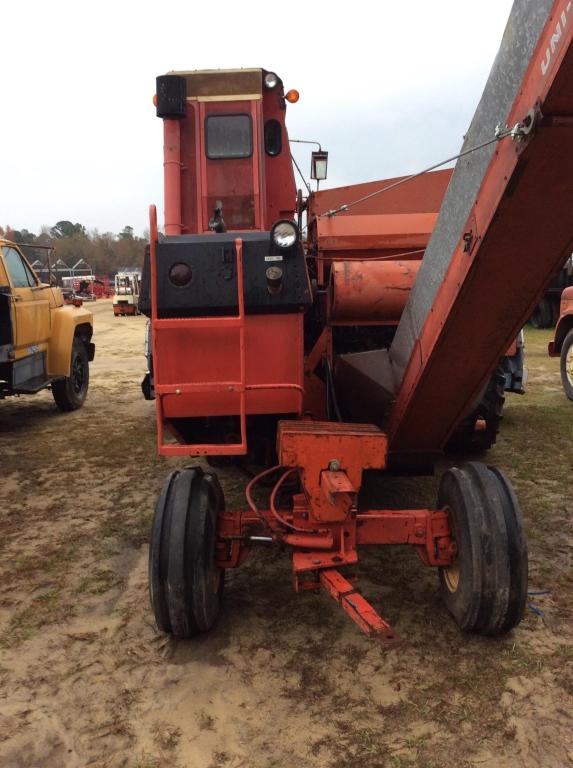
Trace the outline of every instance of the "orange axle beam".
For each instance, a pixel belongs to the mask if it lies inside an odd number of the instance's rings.
[[[407,544],[413,545],[424,564],[435,567],[446,567],[453,563],[457,550],[451,535],[447,510],[416,509],[412,510],[372,510],[358,513],[354,503],[355,493],[344,471],[323,470],[321,478],[325,492],[346,498],[338,512],[344,511],[343,520],[316,520],[310,499],[304,493],[294,494],[292,509],[277,511],[272,504],[280,481],[271,495],[271,509],[228,511],[220,515],[218,525],[217,565],[222,568],[234,568],[243,563],[252,547],[262,542],[285,544],[293,548],[293,569],[294,585],[297,592],[324,588],[365,633],[385,643],[394,643],[399,640],[392,628],[358,592],[352,582],[356,580],[353,572],[358,561],[358,545]],[[342,575],[338,568],[350,569],[350,574]]]

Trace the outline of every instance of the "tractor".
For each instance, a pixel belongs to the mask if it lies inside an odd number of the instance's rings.
[[[395,630],[358,591],[358,562],[362,546],[411,545],[426,566],[437,570],[443,602],[461,629],[486,635],[501,635],[520,624],[527,596],[527,545],[519,503],[504,472],[474,460],[442,474],[435,508],[413,508],[406,497],[398,510],[364,503],[360,493],[366,470],[385,476],[432,473],[446,449],[480,450],[494,443],[505,388],[522,391],[520,331],[573,242],[565,214],[573,202],[573,184],[564,158],[570,157],[573,101],[566,74],[573,70],[572,25],[561,21],[569,12],[564,0],[516,0],[502,45],[455,168],[303,195],[296,190],[285,115],[298,98],[273,71],[258,69],[172,72],[157,78],[155,104],[164,129],[164,233],[159,236],[155,206],[150,206],[150,244],[144,267],[140,306],[150,319],[150,361],[144,391],[155,399],[158,453],[173,457],[203,457],[212,468],[196,463],[169,473],[156,503],[150,540],[149,581],[152,608],[158,628],[181,638],[210,630],[219,614],[225,571],[240,566],[258,545],[286,547],[291,554],[295,591],[324,589],[364,632],[390,645],[399,641]],[[261,467],[245,485],[245,505],[229,509],[214,468],[224,461],[240,461]],[[312,157],[313,179],[323,180],[327,158],[321,147]]]

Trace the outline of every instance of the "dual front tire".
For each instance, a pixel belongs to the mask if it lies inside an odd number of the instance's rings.
[[[188,467],[171,473],[166,480],[157,501],[152,526],[149,555],[149,586],[151,603],[158,629],[180,638],[187,638],[209,630],[215,622],[219,613],[224,580],[224,571],[216,565],[217,518],[224,507],[223,493],[215,475],[204,471],[199,467]]]
[[[474,461],[461,468],[453,468],[445,472],[441,479],[437,506],[449,509],[450,524],[457,547],[457,555],[451,567],[440,569],[440,589],[442,600],[461,629],[486,635],[501,635],[515,627],[521,620],[526,605],[528,572],[528,553],[521,512],[517,500],[509,482],[501,471]]]

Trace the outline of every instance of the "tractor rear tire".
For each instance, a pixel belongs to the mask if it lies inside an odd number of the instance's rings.
[[[551,300],[547,298],[543,298],[535,308],[530,318],[529,323],[531,326],[537,329],[545,329],[552,326],[553,314]]]
[[[561,348],[560,359],[560,370],[562,383],[564,391],[569,400],[573,400],[573,328],[566,335]]]
[[[462,468],[453,468],[445,472],[441,480],[438,497],[438,506],[449,510],[452,531],[458,550],[456,558],[452,565],[439,571],[441,597],[460,628],[465,631],[488,635],[502,635],[518,625],[522,618],[526,603],[528,570],[527,545],[519,506],[510,484],[501,471],[473,461]]]
[[[51,388],[53,397],[57,406],[61,411],[68,412],[79,409],[84,403],[87,396],[89,384],[89,360],[86,346],[77,336],[73,341],[70,364],[70,376],[53,382]]]
[[[490,380],[479,404],[475,411],[464,420],[450,439],[445,449],[446,453],[457,455],[467,455],[478,454],[490,449],[496,442],[503,416],[503,409],[505,401],[505,373],[502,365],[499,364]],[[481,419],[485,423],[484,429],[479,431],[475,429],[477,421]]]
[[[218,515],[224,508],[223,492],[215,474],[206,473],[199,467],[188,467],[173,472],[167,477],[156,504],[152,525],[149,554],[149,587],[151,603],[158,629],[179,638],[188,638],[211,629],[219,614],[225,572],[215,564],[215,554]]]

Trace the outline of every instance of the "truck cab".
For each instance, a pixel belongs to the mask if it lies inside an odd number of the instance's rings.
[[[57,406],[66,412],[79,408],[86,398],[89,380],[89,361],[93,360],[95,347],[92,342],[93,322],[91,313],[80,306],[65,305],[60,289],[40,281],[19,245],[5,239],[0,239],[0,399],[13,395],[34,394],[50,386]]]

